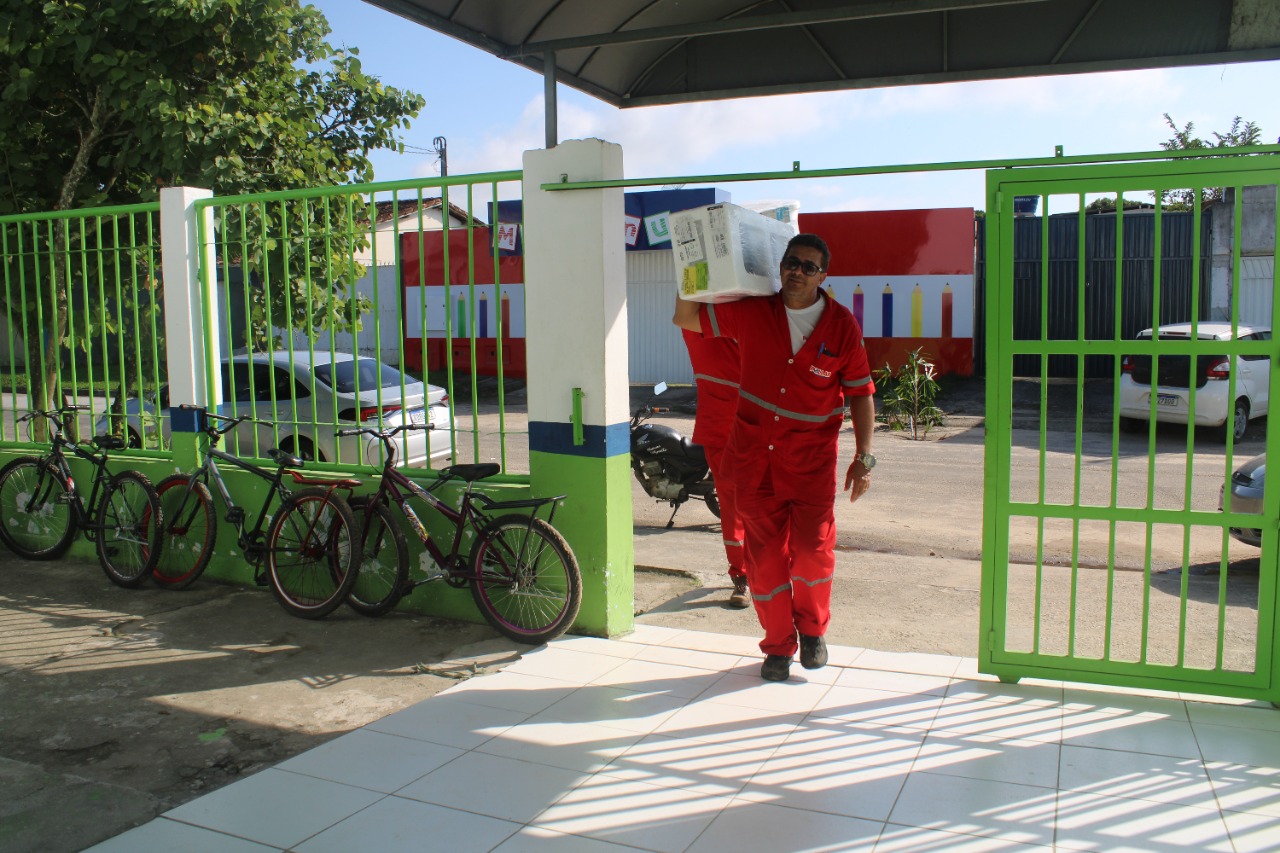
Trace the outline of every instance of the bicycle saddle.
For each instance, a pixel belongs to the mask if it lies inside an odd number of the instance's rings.
[[[278,465],[286,467],[302,467],[305,463],[303,459],[297,456],[277,448],[274,448],[268,451],[268,456]]]
[[[443,469],[440,476],[452,476],[461,478],[468,482],[472,482],[500,473],[501,467],[498,463],[482,463],[480,464],[459,464]]]

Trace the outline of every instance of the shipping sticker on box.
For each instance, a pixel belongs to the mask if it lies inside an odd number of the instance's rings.
[[[677,220],[673,234],[674,238],[673,245],[678,265],[685,266],[705,261],[706,254],[703,242],[702,223],[695,220]]]
[[[681,293],[685,296],[690,296],[700,292],[707,292],[709,285],[708,270],[706,262],[701,262],[684,267],[681,284]]]
[[[648,240],[651,245],[670,241],[671,237],[668,211],[644,218]]]

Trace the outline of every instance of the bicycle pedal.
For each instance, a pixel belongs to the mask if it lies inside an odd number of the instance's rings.
[[[226,521],[233,524],[240,524],[244,522],[245,514],[243,508],[233,508],[227,510]]]

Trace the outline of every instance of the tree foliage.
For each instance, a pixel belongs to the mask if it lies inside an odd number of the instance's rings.
[[[1167,126],[1173,131],[1173,137],[1160,144],[1163,150],[1205,150],[1208,157],[1211,150],[1235,147],[1257,145],[1261,143],[1261,129],[1254,121],[1245,121],[1239,116],[1235,116],[1227,133],[1213,132],[1211,140],[1196,136],[1194,122],[1188,122],[1180,128],[1166,112],[1163,117]],[[1190,209],[1198,202],[1195,190],[1167,190],[1162,195],[1163,204],[1170,209]],[[1224,190],[1220,188],[1205,188],[1200,197],[1200,203],[1223,200]]]
[[[398,146],[398,133],[424,105],[421,96],[389,87],[363,72],[356,49],[337,49],[326,41],[330,28],[319,10],[287,0],[0,0],[0,215],[154,201],[162,186],[202,186],[224,195],[372,180],[371,151]],[[224,235],[254,235],[226,259],[260,280],[270,278],[275,286],[257,294],[255,336],[260,344],[269,333],[263,318],[298,328],[350,325],[360,310],[347,310],[352,279],[363,272],[349,262],[362,237],[350,223],[363,215],[358,205],[339,203],[286,210],[283,205],[245,205],[217,222]],[[119,227],[85,231],[55,219],[53,228],[32,230],[50,253],[43,284],[28,289],[46,296],[4,308],[42,317],[46,352],[39,352],[40,335],[29,336],[29,363],[52,364],[67,336],[67,295],[75,277],[91,274],[75,261],[120,242]],[[153,282],[155,253],[143,252],[128,258],[140,267],[127,274]],[[31,264],[19,271],[9,254],[10,275],[31,276]],[[329,234],[315,245],[310,235]]]

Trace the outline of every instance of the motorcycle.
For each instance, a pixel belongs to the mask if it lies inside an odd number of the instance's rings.
[[[631,465],[636,478],[646,493],[657,500],[669,502],[673,509],[665,529],[671,528],[679,508],[691,498],[702,500],[716,518],[720,518],[720,509],[714,481],[702,447],[692,443],[672,427],[645,422],[654,416],[671,410],[647,404],[636,409],[631,416],[630,429]],[[660,383],[655,389],[655,395],[666,391],[666,383]]]

